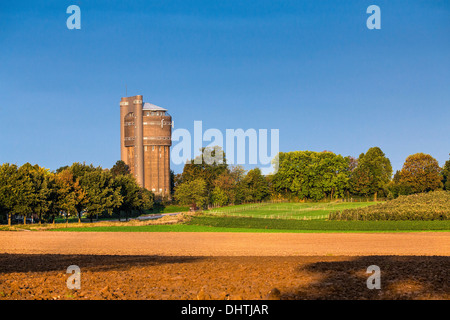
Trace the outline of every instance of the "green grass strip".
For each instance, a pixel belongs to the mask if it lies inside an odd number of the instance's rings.
[[[194,218],[186,224],[166,225],[126,226],[82,227],[72,228],[72,227],[56,229],[53,231],[92,232],[249,232],[282,233],[318,233],[341,232],[409,232],[432,231],[450,231],[450,221],[447,220],[443,221],[336,221],[314,220],[307,221],[289,220],[281,219],[277,220],[254,218],[224,217],[200,216]]]

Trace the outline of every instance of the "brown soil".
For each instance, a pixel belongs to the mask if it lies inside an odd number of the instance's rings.
[[[384,238],[372,234],[346,234],[333,234],[318,234],[280,235],[259,234],[276,243],[263,249],[264,237],[253,237],[249,234],[157,233],[113,233],[11,232],[1,232],[0,237],[0,299],[238,299],[450,299],[450,260],[447,233],[384,234],[386,243],[394,236],[398,244],[387,245],[386,253],[375,253],[381,250],[376,243]],[[71,265],[78,265],[81,270],[81,290],[69,290],[66,286],[66,268]],[[368,289],[366,283],[369,276],[366,271],[371,264],[381,268],[381,289]],[[316,251],[322,253],[314,255],[314,250],[298,246],[299,241],[313,242],[317,241]],[[411,242],[410,236],[418,237],[424,247],[437,256],[427,255],[426,250],[420,248],[418,241]],[[410,241],[410,250],[403,251],[402,241]],[[363,249],[363,243],[374,243],[372,251]],[[355,235],[361,236],[352,247]],[[397,246],[397,256],[390,255]],[[182,249],[186,249],[186,254],[176,254]],[[342,241],[341,246],[336,246],[335,241]],[[226,244],[236,243],[236,249]],[[353,248],[355,254],[346,254]],[[168,243],[173,247],[160,247]],[[329,243],[328,251],[323,249]]]
[[[393,233],[235,233],[181,232],[59,232],[15,231],[17,232],[0,232],[0,253],[51,254],[88,254],[121,255],[204,256],[307,256],[336,255],[354,256],[377,255],[439,255],[450,256],[450,232]]]

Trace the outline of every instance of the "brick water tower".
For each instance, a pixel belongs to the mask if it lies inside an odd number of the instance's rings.
[[[160,196],[170,198],[170,156],[171,136],[173,123],[171,117],[165,109],[147,102],[144,103],[142,95],[121,98],[120,107],[121,147],[121,160],[125,162],[130,168],[131,172],[140,185]]]

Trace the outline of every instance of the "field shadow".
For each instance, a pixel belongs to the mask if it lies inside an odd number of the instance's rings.
[[[76,265],[85,270],[96,272],[118,270],[125,270],[131,267],[144,267],[168,264],[189,263],[201,260],[203,257],[176,256],[138,255],[78,255],[56,254],[0,254],[0,273],[14,273],[37,272],[57,271],[66,270],[69,265]]]
[[[450,257],[444,256],[366,256],[362,257],[344,257],[339,261],[317,262],[298,267],[296,272],[309,274],[315,280],[283,293],[280,299],[343,300],[349,299],[354,300],[377,300],[382,299],[395,300],[400,299],[404,300],[421,299],[450,299]],[[381,289],[368,289],[367,280],[373,273],[367,273],[367,268],[372,265],[379,266],[381,273]]]

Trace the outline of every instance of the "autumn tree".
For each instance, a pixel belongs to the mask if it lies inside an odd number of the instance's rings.
[[[55,175],[55,181],[54,188],[56,192],[56,198],[55,196],[56,205],[56,209],[55,211],[59,210],[65,212],[66,223],[69,216],[78,216],[78,222],[81,222],[81,213],[84,209],[88,202],[87,194],[80,185],[79,178],[75,177],[72,172],[68,169],[64,169]]]
[[[418,193],[436,190],[442,188],[442,182],[441,169],[437,160],[432,157],[431,155],[422,153],[417,153],[407,157],[398,178],[398,183],[402,186],[406,187],[412,193]]]

